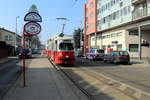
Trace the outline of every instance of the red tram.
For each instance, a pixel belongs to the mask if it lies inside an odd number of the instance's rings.
[[[74,64],[75,60],[74,49],[73,44],[74,40],[73,42],[73,36],[69,35],[61,34],[57,36],[56,36],[48,41],[47,46],[47,50],[46,52],[47,56],[57,64]]]

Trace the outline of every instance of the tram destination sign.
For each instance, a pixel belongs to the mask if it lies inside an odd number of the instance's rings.
[[[41,25],[35,22],[29,22],[25,24],[24,27],[24,31],[26,36],[34,36],[40,33],[41,31]]]

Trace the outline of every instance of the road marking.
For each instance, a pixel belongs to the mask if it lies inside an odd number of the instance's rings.
[[[86,80],[81,80],[77,82],[80,84],[86,82],[84,81]]]
[[[134,94],[135,97],[139,99],[141,98],[142,94],[142,92],[138,91],[137,90]]]
[[[119,87],[119,89],[123,91],[126,89],[126,85],[124,84]]]
[[[101,93],[100,89],[97,89],[95,92],[91,93],[93,96],[97,95]]]
[[[95,81],[90,84],[83,87],[85,89],[87,89],[98,83],[98,81]]]

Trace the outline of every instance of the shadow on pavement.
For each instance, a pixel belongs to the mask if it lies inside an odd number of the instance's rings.
[[[90,84],[89,82],[88,82],[82,77],[78,74],[73,71],[73,70],[68,68],[68,70],[65,65],[65,68],[63,70],[66,74],[67,72],[67,75],[73,79],[76,83],[77,84],[85,90],[92,96],[94,100],[114,100],[114,98],[106,94],[99,89],[94,85],[91,84],[94,84],[96,81],[91,80]],[[98,83],[95,85],[100,85]]]

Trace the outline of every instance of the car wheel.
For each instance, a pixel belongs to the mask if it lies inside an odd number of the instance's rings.
[[[95,59],[96,58],[92,57],[92,60],[95,61]]]
[[[114,64],[118,64],[117,59],[114,59],[113,62]]]
[[[88,59],[87,55],[85,58]]]
[[[102,60],[104,61],[102,62],[107,63],[107,60],[105,59]]]

